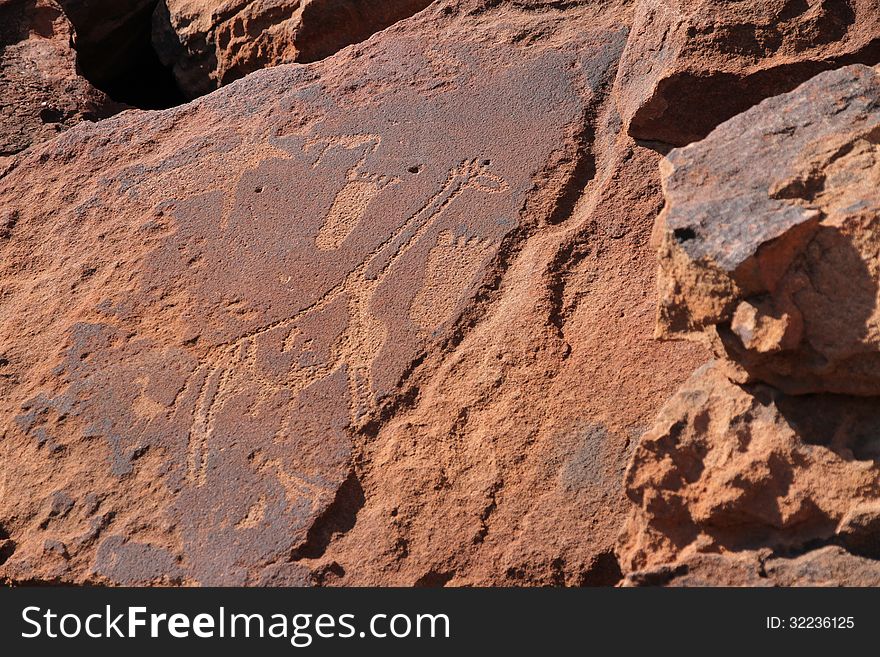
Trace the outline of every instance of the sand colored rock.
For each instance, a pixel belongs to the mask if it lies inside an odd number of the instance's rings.
[[[57,3],[52,0],[1,0],[0,5],[0,167],[4,158],[15,154],[36,143],[49,139],[82,120],[94,120],[108,116],[120,108],[80,76],[76,68],[76,56],[70,45],[73,28]],[[7,217],[1,223],[8,224],[10,211],[6,210]]]
[[[880,395],[880,315],[878,309],[880,278],[878,215],[880,208],[880,74],[873,68],[856,65],[819,75],[792,92],[770,99],[719,127],[706,140],[671,152],[663,166],[667,204],[658,222],[660,245],[659,335],[666,337],[706,334],[720,356],[736,362],[738,380],[763,380],[789,393],[830,392],[863,395]]]
[[[619,109],[631,136],[681,146],[705,137],[715,126],[758,103],[762,99],[789,91],[821,71],[853,63],[880,63],[880,7],[876,0],[811,0],[793,3],[787,0],[762,0],[758,2],[717,2],[710,0],[640,0],[636,7],[631,36],[619,70]]]
[[[660,262],[658,336],[697,338],[713,346],[719,359],[699,369],[667,404],[636,447],[626,475],[626,492],[633,506],[617,547],[626,586],[708,586],[876,586],[880,580],[880,441],[877,308],[880,267],[877,239],[880,74],[870,67],[855,65],[820,74],[791,92],[767,100],[719,126],[704,140],[671,152],[661,165],[666,204],[653,231]]]
[[[654,426],[640,440],[626,475],[626,490],[635,507],[622,538],[621,556],[625,571],[644,573],[630,578],[644,581],[649,572],[673,574],[715,567],[719,572],[741,563],[803,551],[825,544],[837,544],[858,557],[877,558],[880,480],[878,476],[880,409],[874,399],[833,395],[791,396],[764,385],[743,387],[729,381],[721,367],[714,363],[698,370],[662,410]],[[795,563],[779,560],[776,565],[789,576],[788,583],[812,583],[816,576],[794,577]],[[866,579],[849,583],[872,584],[880,574],[876,564],[865,570]],[[730,582],[751,583],[735,574]],[[749,566],[742,571],[757,574],[760,569]],[[704,581],[721,581],[708,572]],[[726,555],[722,561],[704,555]]]
[[[163,63],[172,68],[182,90],[191,97],[196,97],[262,68],[293,62],[313,62],[327,57],[345,46],[364,40],[372,34],[427,7],[431,0],[385,0],[378,2],[363,0],[228,0],[220,3],[203,0],[160,0],[153,18],[153,41]]]

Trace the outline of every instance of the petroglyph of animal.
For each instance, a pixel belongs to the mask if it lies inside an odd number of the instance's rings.
[[[195,486],[204,485],[207,477],[207,458],[217,410],[231,390],[234,378],[247,372],[267,394],[282,388],[288,390],[292,399],[309,386],[343,367],[347,367],[350,419],[355,422],[374,407],[372,366],[386,338],[385,326],[372,312],[371,303],[377,289],[392,273],[404,254],[425,235],[437,218],[467,189],[496,195],[509,188],[505,180],[489,171],[490,162],[471,159],[451,169],[444,185],[422,208],[408,219],[320,299],[291,317],[264,326],[225,344],[217,346],[208,353],[193,378],[199,387],[189,438],[189,479]],[[287,355],[312,343],[307,336],[317,315],[327,312],[337,303],[344,304],[347,314],[347,323],[329,348],[329,356],[316,362],[295,357],[281,381],[268,376],[258,366],[258,349],[267,348],[265,337],[281,335],[280,354]],[[327,228],[324,234],[339,237],[345,231]],[[362,165],[366,154],[354,168]],[[347,185],[357,181],[349,178]]]

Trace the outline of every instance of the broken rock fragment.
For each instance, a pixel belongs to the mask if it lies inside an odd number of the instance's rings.
[[[662,410],[653,427],[641,438],[626,475],[626,491],[635,507],[622,537],[621,555],[625,568],[633,572],[674,569],[713,554],[745,554],[761,548],[768,554],[798,553],[816,545],[835,544],[860,557],[877,558],[880,541],[880,510],[876,501],[880,493],[880,408],[874,399],[827,394],[791,396],[764,385],[742,387],[730,381],[716,362],[699,369]],[[728,571],[735,561],[721,562]]]
[[[716,128],[705,140],[671,152],[661,165],[666,203],[653,233],[660,241],[658,336],[698,338],[712,345],[719,359],[699,369],[668,403],[636,446],[624,483],[633,507],[619,543],[619,554],[626,585],[847,585],[872,586],[880,579],[880,440],[880,327],[877,292],[880,287],[880,74],[870,67],[855,65],[820,74],[791,92],[767,100]]]
[[[658,334],[663,337],[708,335],[718,356],[736,363],[738,380],[762,380],[788,393],[830,392],[859,395],[880,395],[880,169],[880,75],[876,69],[855,65],[819,75],[792,92],[768,100],[718,127],[706,140],[672,151],[662,166],[667,204],[658,222],[660,264]]]
[[[0,0],[0,158],[13,155],[36,143],[49,139],[82,120],[94,120],[111,115],[121,108],[79,75],[76,64],[76,56],[70,44],[74,29],[55,0]],[[6,220],[0,217],[0,240],[6,228]],[[3,213],[11,216],[11,209]]]
[[[640,0],[636,6],[631,35],[618,72],[618,102],[622,116],[632,137],[680,146],[704,138],[715,126],[771,96],[788,91],[821,71],[852,63],[880,63],[880,7],[876,0],[812,0],[796,2],[785,0],[764,0],[760,2],[719,2],[715,0]]]

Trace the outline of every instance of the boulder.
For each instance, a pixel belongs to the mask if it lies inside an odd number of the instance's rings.
[[[791,92],[769,99],[718,127],[705,140],[671,152],[662,165],[666,204],[657,224],[660,262],[658,336],[709,338],[718,356],[733,363],[731,375],[741,381],[761,380],[791,394],[826,392],[856,395],[880,395],[880,229],[880,72],[869,67],[854,65],[821,74]]]
[[[558,7],[551,1],[492,7],[476,0],[446,0],[367,42],[314,64],[263,69],[189,104],[159,112],[128,112],[97,124],[85,123],[23,154],[0,172],[3,237],[0,241],[0,399],[10,495],[0,500],[0,578],[10,581],[121,584],[614,584],[622,575],[611,548],[625,509],[620,477],[633,440],[674,385],[705,355],[698,346],[651,343],[653,261],[647,235],[661,200],[656,153],[631,144],[608,96],[626,36],[626,9],[611,5]]]
[[[0,161],[44,140],[49,139],[82,120],[95,120],[108,116],[121,109],[79,75],[76,65],[76,57],[70,43],[74,30],[57,3],[52,0],[0,0]],[[12,212],[7,210],[0,231],[4,231]]]
[[[791,92],[770,98],[717,127],[704,140],[671,151],[661,164],[666,205],[656,221],[653,239],[659,246],[658,338],[692,338],[711,346],[719,359],[699,369],[668,403],[634,449],[624,486],[633,506],[617,546],[625,586],[786,586],[803,585],[876,586],[880,578],[880,488],[880,377],[880,317],[877,312],[880,266],[877,222],[880,215],[880,74],[869,66],[853,65],[819,74]]]
[[[172,69],[181,89],[190,97],[196,97],[262,68],[287,63],[317,61],[427,7],[432,0],[385,0],[378,2],[363,0],[231,0],[220,3],[202,0],[160,0],[153,16],[153,41],[163,63]]]
[[[758,2],[719,2],[711,0],[638,0],[631,35],[619,69],[620,92],[618,99],[621,114],[632,137],[680,146],[704,138],[716,125],[756,105],[760,100],[789,91],[821,71],[853,63],[880,63],[880,4],[875,0],[762,0]]]
[[[716,362],[699,369],[661,411],[653,427],[640,439],[626,474],[626,492],[634,506],[619,546],[622,567],[633,582],[655,583],[703,570],[703,582],[753,584],[759,573],[758,560],[815,551],[820,546],[835,545],[866,561],[880,556],[880,511],[876,501],[880,492],[880,408],[874,399],[825,394],[800,396],[787,395],[767,385],[741,386],[730,381]],[[787,585],[816,583],[824,577],[833,580],[836,566],[823,572],[822,559],[801,576],[791,561],[778,560],[774,562]],[[844,580],[850,584],[875,584],[880,573],[875,561],[859,578]],[[716,569],[732,579],[727,580],[712,573]],[[845,561],[851,557],[835,556],[832,561]]]

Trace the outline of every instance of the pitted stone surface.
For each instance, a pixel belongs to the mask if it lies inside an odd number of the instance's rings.
[[[10,241],[5,279],[20,311],[43,323],[44,356],[36,360],[18,347],[11,356],[18,378],[8,402],[7,448],[47,463],[49,480],[86,476],[102,499],[90,505],[77,498],[65,526],[72,561],[90,560],[93,577],[116,583],[246,584],[279,580],[278,570],[336,499],[353,466],[349,429],[369,422],[424,350],[450,334],[509,242],[549,218],[575,167],[582,121],[593,99],[592,83],[620,52],[623,34],[585,33],[561,48],[520,51],[504,45],[449,44],[443,55],[447,76],[438,84],[439,54],[421,49],[417,33],[373,45],[373,62],[339,79],[310,68],[280,68],[258,73],[191,105],[161,113],[136,113],[75,131],[20,160],[0,180],[0,197],[11,199],[20,218]],[[13,519],[19,531],[38,518],[34,507],[24,498],[4,502],[3,525]],[[4,568],[18,578],[35,564],[30,544],[23,544]],[[45,187],[28,191],[28,170],[40,161],[55,167]],[[22,285],[9,278],[26,256],[42,273]],[[49,232],[71,246],[64,255],[36,246]],[[57,208],[44,216],[33,211],[51,197]]]

